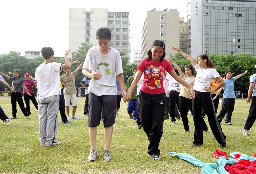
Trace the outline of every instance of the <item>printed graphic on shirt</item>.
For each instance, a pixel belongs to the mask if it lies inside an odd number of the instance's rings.
[[[145,81],[146,79],[145,85],[151,89],[161,88],[161,79],[163,79],[165,71],[164,72],[164,67],[161,66],[157,67],[156,67],[152,65],[150,65],[146,71],[145,69]],[[151,82],[153,81],[154,83]]]
[[[108,69],[109,64],[105,63],[99,63],[98,66],[97,70],[98,69],[99,69],[101,65],[105,66],[106,70],[105,68],[105,74],[109,75],[111,72],[109,68]]]

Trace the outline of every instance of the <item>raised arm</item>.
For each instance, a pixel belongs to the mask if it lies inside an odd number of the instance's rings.
[[[175,47],[170,48],[176,51],[177,51],[183,55],[183,57],[185,57],[193,66],[195,69],[196,63],[191,56],[190,56],[184,52],[180,49]]]
[[[68,54],[70,53],[70,50],[67,50],[64,55],[64,61],[65,61],[62,67],[62,69],[66,69],[71,67],[71,64],[68,58]]]
[[[170,58],[167,57],[167,60],[173,64],[174,66],[178,71],[182,79],[183,78],[185,77],[185,75],[182,71],[180,67]]]
[[[0,72],[0,76],[1,75],[10,80],[10,76],[7,75],[7,74]]]
[[[76,68],[75,72],[78,72],[82,67],[84,63],[84,61]],[[80,63],[79,60],[78,62]]]
[[[244,75],[249,71],[247,69],[245,72],[238,75],[234,77],[235,79],[236,80],[243,76]]]

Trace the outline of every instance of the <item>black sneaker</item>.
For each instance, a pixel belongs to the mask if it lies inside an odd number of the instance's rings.
[[[67,123],[71,124],[73,122],[71,122],[67,120],[68,121],[63,121],[64,124],[68,124]]]

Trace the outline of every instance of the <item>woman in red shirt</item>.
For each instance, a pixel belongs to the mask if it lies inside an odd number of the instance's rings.
[[[131,95],[137,84],[142,74],[144,74],[143,84],[141,88],[140,93],[138,100],[138,104],[141,107],[139,115],[142,123],[142,126],[149,139],[148,154],[155,160],[159,160],[160,151],[158,148],[163,131],[163,126],[165,106],[165,90],[163,86],[163,81],[166,70],[176,81],[189,88],[192,96],[194,96],[194,92],[191,86],[176,74],[171,65],[165,58],[165,46],[164,42],[156,39],[153,43],[152,48],[148,52],[148,57],[143,59],[138,67],[138,71],[127,93],[127,98],[124,98],[124,101],[128,101],[131,97]]]

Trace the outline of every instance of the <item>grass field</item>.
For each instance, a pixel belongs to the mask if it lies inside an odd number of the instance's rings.
[[[239,152],[253,156],[256,152],[256,136],[255,125],[251,130],[248,137],[242,136],[243,127],[247,117],[250,104],[246,104],[245,100],[241,100],[237,99],[232,118],[232,126],[222,124],[222,128],[227,138],[227,148],[221,148],[213,136],[210,129],[208,134],[204,134],[204,146],[192,149],[193,133],[194,128],[192,116],[189,116],[190,126],[191,133],[184,133],[183,125],[180,119],[172,126],[170,119],[164,122],[164,133],[161,140],[160,147],[161,153],[159,161],[153,161],[147,153],[148,141],[146,135],[142,129],[138,129],[134,121],[129,119],[126,110],[127,104],[122,101],[120,111],[114,126],[114,132],[112,140],[111,149],[113,160],[109,162],[105,162],[102,156],[104,140],[103,142],[104,132],[102,124],[98,128],[97,144],[98,152],[98,159],[94,162],[89,162],[87,159],[90,149],[87,122],[87,117],[83,115],[83,106],[85,98],[78,98],[79,105],[77,112],[77,116],[80,120],[71,120],[73,124],[63,124],[59,116],[59,122],[57,138],[62,144],[54,147],[43,147],[39,145],[38,134],[38,117],[34,107],[35,106],[31,106],[32,112],[30,119],[24,117],[18,108],[17,120],[11,120],[11,124],[8,126],[4,123],[0,122],[0,173],[175,173],[180,174],[184,173],[189,174],[201,173],[201,168],[169,155],[169,152],[189,153],[198,159],[204,162],[211,163],[217,160],[212,156],[215,149],[219,149],[225,151],[229,154],[232,152]],[[11,103],[9,97],[0,97],[0,104],[8,116],[11,117]]]

